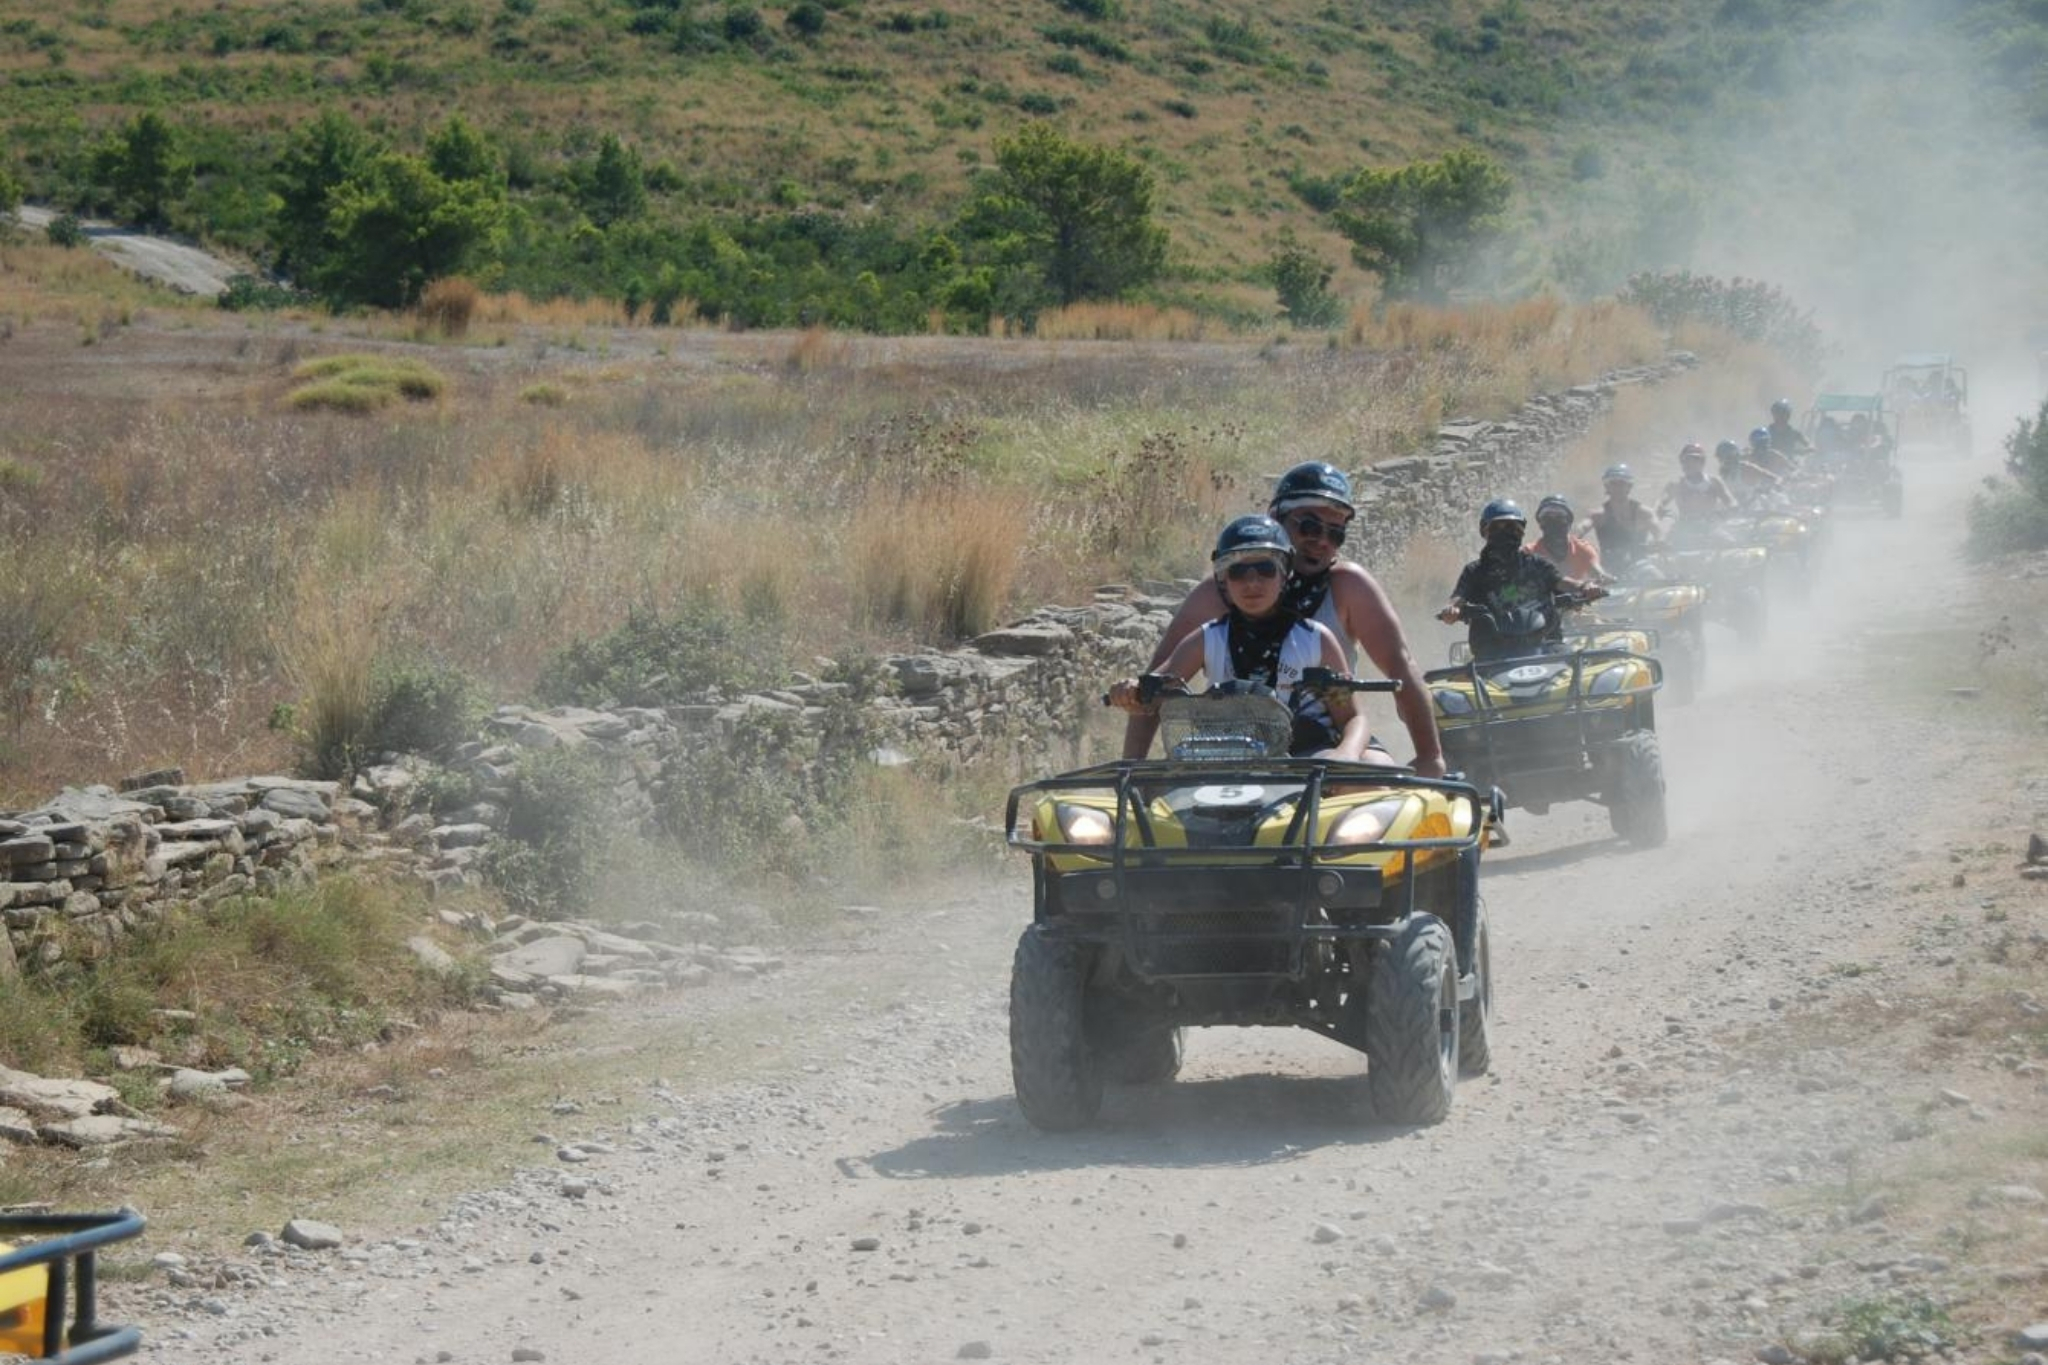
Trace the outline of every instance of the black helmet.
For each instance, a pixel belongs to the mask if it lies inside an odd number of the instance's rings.
[[[1479,522],[1480,531],[1484,536],[1489,526],[1498,521],[1507,521],[1526,526],[1527,518],[1520,506],[1511,499],[1497,498],[1487,503],[1481,511]]]
[[[1724,461],[1733,458],[1739,458],[1742,453],[1741,447],[1731,440],[1724,439],[1717,444],[1715,453],[1717,458]]]
[[[1788,399],[1780,398],[1771,404],[1770,411],[1773,419],[1783,419],[1789,422],[1793,413],[1793,405]]]
[[[1292,543],[1283,527],[1271,517],[1261,514],[1251,514],[1236,518],[1226,525],[1220,533],[1211,557],[1212,563],[1219,572],[1231,562],[1239,559],[1278,556],[1284,565],[1291,565],[1294,554]]]
[[[1752,430],[1749,437],[1751,448],[1759,450],[1770,448],[1772,439],[1770,430],[1764,427],[1760,427]]]
[[[1302,503],[1318,502],[1335,505],[1350,513],[1355,513],[1352,484],[1345,473],[1327,462],[1313,461],[1300,464],[1286,471],[1276,483],[1268,509],[1276,515]]]
[[[1557,492],[1544,497],[1539,503],[1536,512],[1536,518],[1539,524],[1544,522],[1546,513],[1561,510],[1568,524],[1574,517],[1573,509],[1565,496]]]
[[[1634,479],[1631,467],[1625,463],[1618,463],[1608,467],[1603,473],[1602,478],[1603,483],[1612,482],[1621,482],[1633,485]]]

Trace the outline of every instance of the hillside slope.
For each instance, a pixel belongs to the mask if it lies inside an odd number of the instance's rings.
[[[1908,250],[1954,255],[1959,227],[2030,221],[2045,184],[2033,118],[2048,108],[2048,17],[2022,0],[1726,0],[1710,6],[1675,0],[1273,0],[1256,7],[1205,0],[809,0],[763,6],[688,0],[232,0],[191,8],[148,0],[86,0],[63,8],[0,0],[0,117],[31,189],[60,198],[85,194],[91,142],[127,114],[159,107],[183,128],[197,155],[197,182],[177,211],[181,226],[260,251],[272,209],[263,172],[290,131],[321,109],[338,109],[405,147],[457,110],[493,138],[527,214],[503,283],[539,291],[616,287],[560,246],[584,226],[565,186],[605,133],[621,136],[647,161],[657,220],[812,211],[895,224],[939,222],[958,208],[997,136],[1039,116],[1080,137],[1130,146],[1156,173],[1179,278],[1201,290],[1266,298],[1261,273],[1281,227],[1294,227],[1332,265],[1346,250],[1324,211],[1343,175],[1472,144],[1503,160],[1518,180],[1517,232],[1492,275],[1504,287],[1553,278],[1584,293],[1609,287],[1630,268],[1700,263],[1786,275],[1838,260],[1842,237],[1887,231],[1901,204],[1915,220]],[[1982,213],[1956,186],[2000,185],[1998,212]],[[1338,288],[1354,295],[1365,282],[1346,266]]]

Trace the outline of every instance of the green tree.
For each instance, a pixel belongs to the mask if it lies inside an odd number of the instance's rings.
[[[0,213],[11,213],[18,208],[23,196],[22,186],[7,164],[0,162]]]
[[[1438,301],[1467,280],[1483,249],[1500,235],[1511,190],[1508,172],[1484,153],[1460,149],[1434,161],[1422,161],[1389,170],[1360,170],[1345,183],[1335,215],[1338,226],[1351,241],[1356,263],[1380,276],[1388,296]]]
[[[644,170],[639,155],[612,134],[606,133],[601,141],[594,160],[578,169],[575,179],[578,203],[591,221],[601,227],[636,217],[646,209],[647,197]]]
[[[168,226],[171,205],[192,185],[193,163],[183,150],[176,130],[154,110],[135,115],[120,131],[101,144],[92,157],[92,180],[105,194],[114,211],[139,225],[157,227]]]
[[[273,217],[272,237],[282,269],[307,278],[317,271],[324,248],[330,197],[336,188],[360,174],[378,148],[370,136],[339,111],[329,110],[291,136],[273,170],[272,182],[277,201]]]
[[[429,138],[426,149],[426,162],[433,173],[448,182],[473,182],[502,192],[507,180],[502,160],[488,141],[456,114]]]
[[[476,179],[447,180],[423,159],[387,152],[372,159],[361,173],[332,191],[317,284],[336,303],[397,307],[411,305],[430,281],[461,272],[494,255],[502,244],[508,210],[501,190]]]
[[[1341,305],[1327,288],[1335,270],[1301,242],[1291,228],[1283,228],[1269,265],[1282,314],[1294,325],[1306,328],[1330,327],[1341,317]]]
[[[1033,122],[996,144],[997,167],[986,190],[971,203],[961,223],[965,234],[983,242],[998,259],[1030,268],[1050,301],[1063,304],[1085,299],[1118,297],[1156,278],[1164,268],[1168,242],[1167,230],[1152,221],[1156,192],[1151,172],[1126,152],[1070,140],[1047,123]]]

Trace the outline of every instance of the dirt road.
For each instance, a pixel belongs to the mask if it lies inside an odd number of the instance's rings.
[[[244,269],[189,244],[93,220],[84,224],[84,231],[91,246],[131,273],[166,285],[181,292],[213,297],[223,293],[231,276]],[[52,210],[23,204],[15,213],[24,228],[41,233],[58,215]]]
[[[941,910],[884,918],[867,952],[802,959],[751,994],[785,1006],[800,1065],[708,1094],[654,1093],[653,1118],[607,1125],[603,1109],[534,1116],[557,1146],[590,1138],[597,1146],[464,1200],[430,1224],[394,1189],[394,1223],[337,1252],[250,1254],[252,1284],[140,1292],[155,1358],[180,1361],[888,1362],[956,1360],[1225,1362],[1746,1361],[1808,1341],[1830,1311],[1861,1296],[1946,1283],[1950,1257],[1929,1233],[1893,1219],[1858,1176],[1880,1157],[2039,1094],[1962,1058],[1949,1078],[1811,1024],[1846,996],[1876,1017],[1910,972],[1939,970],[1929,927],[2000,898],[2017,922],[2048,923],[2038,884],[1955,885],[1950,836],[1968,827],[1917,780],[1928,763],[1990,758],[1992,741],[1965,738],[1900,705],[1886,641],[1941,610],[1963,580],[1954,560],[1963,472],[1915,468],[1906,523],[1846,518],[1822,593],[1747,660],[1722,636],[1702,700],[1664,712],[1673,837],[1661,850],[1627,852],[1590,806],[1512,817],[1517,842],[1486,860],[1500,997],[1495,1074],[1462,1086],[1450,1120],[1419,1132],[1379,1126],[1361,1106],[1362,1057],[1302,1032],[1195,1031],[1179,1083],[1113,1093],[1098,1132],[1053,1138],[1027,1128],[1010,1098],[1004,1031],[1008,952],[1029,908],[1022,877]]]

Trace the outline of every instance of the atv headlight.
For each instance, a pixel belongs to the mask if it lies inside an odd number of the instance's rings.
[[[1435,689],[1432,694],[1436,702],[1445,715],[1468,715],[1473,709],[1470,699],[1463,693],[1453,689]]]
[[[1108,814],[1092,807],[1064,802],[1055,803],[1055,813],[1066,842],[1083,845],[1108,845],[1114,836],[1114,822]]]
[[[1409,803],[1406,797],[1395,797],[1372,802],[1349,810],[1338,819],[1331,832],[1329,843],[1336,845],[1363,845],[1379,841],[1390,827],[1400,819]]]
[[[1589,689],[1590,694],[1595,696],[1612,695],[1620,692],[1628,670],[1626,667],[1615,667],[1601,673],[1595,677]]]

